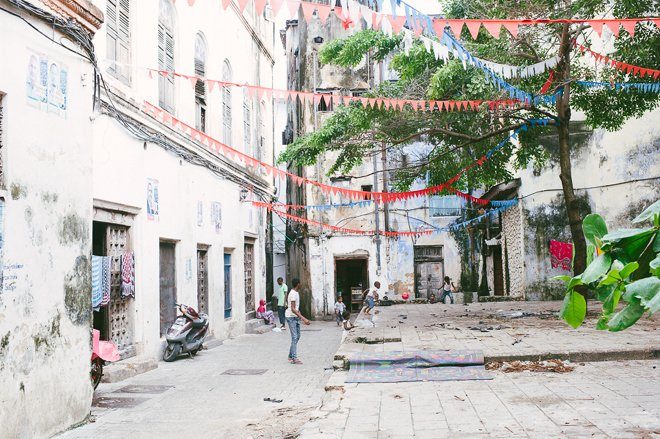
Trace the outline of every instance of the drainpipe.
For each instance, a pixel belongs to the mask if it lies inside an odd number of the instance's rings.
[[[328,297],[328,293],[326,285],[327,270],[326,269],[326,246],[325,248],[326,240],[326,236],[322,232],[321,239],[321,250],[322,264],[322,268],[323,276],[322,274],[323,296],[323,312],[324,316],[328,315],[329,302]]]
[[[381,244],[380,231],[379,204],[377,200],[374,200],[375,229],[376,233],[375,241],[376,245],[376,250],[377,276],[381,276],[381,255],[380,248]],[[378,185],[377,166],[377,158],[376,154],[373,154],[373,166],[374,170],[373,185],[373,191],[378,192],[379,190]]]

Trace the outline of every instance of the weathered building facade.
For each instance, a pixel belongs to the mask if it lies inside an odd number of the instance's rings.
[[[570,243],[571,237],[567,222],[556,156],[557,149],[552,139],[542,139],[551,159],[543,169],[530,168],[519,172],[517,179],[492,188],[483,196],[493,199],[520,199],[519,205],[503,213],[490,237],[491,244],[485,246],[485,273],[488,280],[488,290],[490,295],[508,295],[529,300],[547,300],[561,298],[565,292],[563,283],[552,279],[556,275],[570,274],[570,271],[559,266],[553,268],[550,241]],[[660,147],[660,130],[658,126],[660,111],[656,109],[636,119],[630,119],[619,131],[587,130],[578,121],[572,137],[572,150],[573,182],[580,200],[580,209],[583,215],[592,212],[602,215],[610,230],[634,227],[631,220],[649,205],[660,198],[660,165],[657,158]],[[505,285],[504,289],[495,292],[495,284]]]
[[[301,278],[303,285],[302,310],[310,315],[321,316],[332,312],[338,294],[357,311],[360,304],[353,300],[351,291],[364,290],[378,280],[384,293],[396,296],[407,292],[413,297],[426,298],[438,291],[446,274],[457,282],[461,272],[458,248],[453,238],[445,233],[411,239],[384,236],[384,232],[409,231],[430,226],[443,227],[456,220],[462,213],[463,203],[456,197],[433,196],[387,205],[372,203],[366,206],[310,210],[296,213],[317,222],[359,230],[379,230],[371,236],[347,235],[289,221],[287,228],[287,268],[289,276]],[[301,18],[287,22],[285,40],[289,89],[348,96],[360,96],[381,82],[397,80],[385,62],[374,62],[366,58],[354,70],[319,64],[317,55],[321,45],[333,39],[346,37],[359,30],[360,26],[344,28],[340,19],[332,14],[324,25],[316,15],[308,22]],[[374,153],[347,175],[326,175],[336,156],[331,152],[319,158],[316,165],[304,168],[292,167],[290,171],[329,185],[355,190],[378,191],[390,190],[387,169],[400,164],[400,157],[383,157],[380,145],[374,145]],[[289,106],[288,124],[285,134],[290,140],[318,129],[332,112],[332,103],[304,104],[297,102]],[[287,190],[287,200],[289,204],[314,206],[347,203],[338,195],[328,195],[309,185],[290,185]],[[428,147],[420,142],[406,147],[412,151]]]
[[[175,302],[191,305],[209,315],[211,334],[220,339],[243,333],[261,298],[266,298],[266,279],[272,271],[267,214],[250,203],[251,199],[269,199],[273,194],[272,178],[239,162],[214,154],[200,141],[143,111],[143,102],[157,106],[184,123],[229,146],[267,163],[273,163],[273,101],[249,94],[239,87],[210,87],[203,81],[192,82],[171,73],[149,73],[148,68],[231,82],[272,87],[273,71],[274,23],[250,5],[242,12],[233,1],[224,11],[218,3],[196,2],[194,6],[169,0],[120,2],[97,0],[98,7],[107,12],[108,20],[95,39],[98,53],[105,55],[104,72],[108,88],[94,126],[94,190],[93,255],[111,256],[113,277],[119,275],[121,256],[132,252],[135,260],[135,297],[124,297],[114,283],[109,305],[94,313],[94,322],[104,339],[115,341],[127,363],[158,360],[163,350],[163,335],[176,316]]]
[[[87,417],[92,397],[89,375],[91,348],[91,324],[92,182],[93,159],[91,146],[94,85],[94,70],[81,43],[88,43],[103,19],[102,12],[84,0],[33,2],[0,2],[0,56],[3,61],[0,71],[0,257],[0,436],[26,438],[47,437]]]

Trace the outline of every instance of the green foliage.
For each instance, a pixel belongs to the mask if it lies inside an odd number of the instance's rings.
[[[382,33],[371,29],[367,29],[350,38],[344,39],[337,39],[329,41],[319,52],[319,60],[325,64],[333,64],[345,67],[356,67],[363,59],[365,54],[371,50],[374,50],[372,56],[375,61],[381,61],[393,50],[399,46],[402,37],[398,36],[389,37]]]
[[[590,214],[583,220],[583,230],[587,243],[594,248],[598,255],[591,261],[584,272],[577,277],[560,276],[555,279],[566,282],[567,292],[560,316],[570,325],[575,328],[581,325],[585,316],[580,307],[581,302],[578,296],[584,301],[584,297],[575,288],[583,285],[595,293],[598,300],[602,302],[602,312],[597,324],[597,329],[607,329],[611,331],[621,331],[631,326],[648,311],[651,316],[660,309],[660,246],[656,246],[660,232],[660,202],[656,201],[632,221],[635,223],[652,222],[652,227],[637,229],[623,229],[608,233],[607,226],[598,214]],[[622,299],[627,304],[617,312],[617,306]]]

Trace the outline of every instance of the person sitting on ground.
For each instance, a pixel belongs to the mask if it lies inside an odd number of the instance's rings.
[[[453,292],[455,292],[456,288],[451,280],[449,276],[445,276],[443,286],[440,291],[441,293],[440,301],[444,304],[447,296],[450,298],[452,304],[454,303]]]
[[[436,303],[436,295],[433,293],[432,292],[429,299],[429,303],[432,304]]]
[[[343,326],[344,330],[351,330],[355,328],[355,327],[350,321],[350,317],[351,315],[349,310],[347,309],[346,308],[342,314]]]
[[[259,303],[259,306],[256,312],[256,317],[264,319],[268,325],[275,325],[275,317],[273,311],[267,310],[265,306],[267,302],[262,298]]]
[[[339,326],[340,326],[342,322],[342,318],[343,314],[346,309],[346,305],[344,304],[342,295],[339,295],[335,304],[335,315],[338,327]]]

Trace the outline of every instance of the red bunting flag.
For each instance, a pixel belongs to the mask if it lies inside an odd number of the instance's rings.
[[[258,16],[262,16],[264,12],[267,1],[268,0],[254,0],[255,2],[255,9]]]
[[[500,30],[502,25],[502,21],[484,21],[483,24],[486,29],[494,38],[499,39],[500,35]]]

